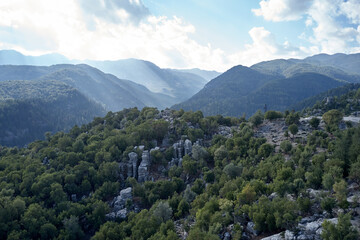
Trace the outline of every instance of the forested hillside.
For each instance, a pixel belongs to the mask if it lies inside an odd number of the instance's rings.
[[[319,106],[322,103],[326,103],[327,101],[327,109],[328,109],[335,106],[328,103],[336,103],[339,101],[334,101],[334,98],[341,96],[344,97],[350,94],[355,90],[355,91],[360,88],[360,84],[358,83],[356,84],[348,84],[335,88],[329,90],[321,93],[317,95],[313,96],[291,106],[290,109],[293,109],[297,111],[301,111],[307,109],[311,109],[311,108]],[[350,109],[345,105],[340,106],[344,109],[347,109],[347,113],[352,110]]]
[[[134,85],[140,86],[144,89],[140,89],[141,94],[138,94],[138,87],[133,86],[136,97],[148,106],[154,106],[160,108],[164,108],[188,99],[202,88],[211,79],[220,74],[214,71],[206,71],[198,69],[179,70],[173,69],[163,69],[151,62],[138,59],[126,59],[114,61],[70,60],[59,54],[50,54],[39,56],[26,56],[13,50],[0,50],[0,65],[27,65],[44,66],[59,65],[50,67],[53,68],[65,67],[69,68],[71,63],[77,66],[85,63],[100,70],[105,73],[111,74],[120,79],[116,82],[123,82],[121,79],[132,81]],[[35,68],[28,66],[37,73],[39,69],[46,69],[46,67]],[[28,79],[28,76],[21,76],[24,78],[16,78],[16,80],[23,80]],[[22,71],[18,71],[14,74],[19,74],[24,75],[25,69]],[[88,67],[87,69],[82,65],[82,70],[87,70],[95,72]],[[125,107],[133,107],[136,105],[130,105],[115,110],[120,110]],[[127,98],[133,98],[134,96],[127,96]],[[124,83],[119,84],[124,88]],[[146,95],[142,99],[142,94]],[[141,107],[139,104],[135,106]]]
[[[15,80],[13,81],[6,81],[0,82],[0,144],[10,146],[22,146],[37,139],[44,139],[45,132],[69,131],[75,125],[81,125],[89,122],[96,116],[101,116],[105,114],[105,109],[98,104],[88,99],[77,90],[61,82],[55,81],[43,81],[37,80],[19,81]]]
[[[298,74],[305,73],[316,73],[324,75],[338,80],[352,83],[356,82],[360,82],[360,75],[356,74],[352,72],[348,73],[346,70],[340,69],[335,66],[325,66],[314,64],[309,63],[304,60],[295,59],[283,60],[283,59],[276,60],[261,62],[250,67],[256,70],[265,74],[270,74],[282,76],[288,78]]]
[[[332,66],[338,68],[344,69],[345,71],[360,74],[360,55],[359,53],[353,54],[348,54],[338,53],[336,54],[331,55],[325,54],[320,54],[308,57],[304,59],[304,61],[312,64],[316,64],[324,66]]]
[[[89,124],[72,128],[68,134],[59,132],[42,141],[33,142],[26,148],[12,148],[2,147],[0,151],[0,239],[184,239],[247,239],[260,238],[279,233],[300,238],[307,237],[329,239],[358,239],[357,224],[359,220],[359,167],[360,131],[358,127],[339,131],[338,124],[342,117],[340,112],[329,111],[322,116],[325,122],[305,121],[295,112],[278,113],[270,111],[264,115],[257,113],[247,121],[243,118],[216,117],[203,117],[202,113],[167,110],[159,111],[152,108],[128,109],[114,113],[110,112],[103,118],[97,118]]]
[[[75,88],[90,99],[103,105],[108,110],[117,111],[124,108],[135,107],[141,108],[145,106],[152,106],[162,108],[166,107],[168,103],[174,103],[174,98],[163,94],[153,93],[143,86],[127,80],[119,79],[113,75],[104,73],[97,69],[84,64],[75,65],[67,64],[60,64],[48,67],[40,66],[26,66],[4,65],[0,66],[0,81],[15,80],[33,80],[37,79],[46,80],[56,80],[67,84]]]
[[[243,115],[250,116],[254,114],[257,110],[266,108],[270,110],[278,110],[283,111],[293,105],[307,98],[318,94],[329,89],[345,84],[343,80],[338,80],[324,75],[311,72],[299,73],[289,77],[283,76],[275,72],[268,74],[261,73],[251,68],[241,66],[237,66],[229,70],[223,74],[212,80],[199,92],[187,101],[173,106],[174,109],[180,109],[196,111],[197,110],[203,111],[205,115],[213,115],[220,114],[226,116],[236,116],[238,117]]]

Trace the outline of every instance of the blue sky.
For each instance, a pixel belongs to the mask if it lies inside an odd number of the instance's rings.
[[[179,68],[198,68],[222,71],[239,64],[250,66],[257,62],[279,58],[301,58],[320,53],[360,53],[360,0],[222,0],[72,0],[13,0],[0,2],[0,49],[13,49],[29,55],[37,55],[54,52],[62,54],[71,59],[111,60],[133,58],[149,60],[162,67]]]

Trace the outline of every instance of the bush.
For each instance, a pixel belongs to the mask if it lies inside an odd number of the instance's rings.
[[[286,140],[282,142],[281,141],[280,148],[284,153],[289,153],[292,149],[292,143],[291,145],[290,141]]]
[[[289,129],[290,132],[293,136],[294,138],[294,135],[298,132],[298,128],[296,124],[291,124],[293,125],[290,125],[288,129]]]
[[[265,119],[271,120],[281,118],[283,117],[283,114],[281,112],[277,111],[269,110],[271,111],[267,111],[264,116]]]
[[[172,211],[171,207],[170,207],[168,202],[166,202],[160,201],[155,208],[153,213],[155,217],[159,218],[162,222],[166,222],[167,220],[171,219],[173,211]]]
[[[232,163],[229,164],[224,167],[224,172],[231,178],[235,178],[241,175],[242,170],[241,168],[237,166]]]
[[[325,240],[340,240],[344,239],[349,240],[354,240],[359,239],[359,234],[355,228],[352,225],[350,220],[351,216],[348,214],[340,214],[338,220],[338,224],[334,225],[334,224],[326,220],[323,222],[322,227],[323,225],[323,230],[321,234],[321,237]]]
[[[258,151],[259,156],[262,157],[266,158],[272,153],[274,149],[273,145],[266,143],[265,143],[261,145]]]
[[[260,125],[263,121],[264,117],[261,111],[259,109],[253,116],[249,118],[249,121],[255,126],[256,126]]]
[[[317,129],[320,123],[320,119],[316,117],[313,117],[309,122],[310,125],[315,129]]]
[[[286,124],[289,125],[293,124],[297,124],[299,123],[300,115],[297,111],[296,113],[294,112],[290,112],[292,113],[288,114],[285,120]]]

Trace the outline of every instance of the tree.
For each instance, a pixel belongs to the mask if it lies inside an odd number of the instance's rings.
[[[317,129],[320,123],[320,119],[316,117],[313,117],[309,122],[310,125],[315,129]]]
[[[343,115],[339,110],[333,109],[323,114],[322,118],[323,120],[326,124],[328,128],[328,129],[337,128],[339,124],[343,117]]]
[[[240,202],[243,204],[250,204],[254,201],[256,200],[256,192],[254,188],[254,187],[249,184],[247,184],[242,190],[238,197]]]
[[[321,237],[325,240],[344,240],[342,239],[350,240],[354,240],[359,239],[359,234],[355,228],[352,225],[350,220],[351,218],[350,214],[340,214],[338,218],[338,222],[336,225],[334,224],[329,221],[325,220],[322,225],[323,226],[323,230],[321,234]]]
[[[57,231],[56,227],[52,224],[51,223],[47,223],[43,225],[42,225],[40,229],[40,233],[41,239],[53,239],[57,235]]]
[[[169,123],[164,120],[156,120],[152,125],[154,134],[154,138],[159,142],[163,140],[164,136],[167,134],[168,130]]]
[[[153,213],[155,217],[159,218],[162,222],[166,222],[167,220],[171,219],[173,211],[172,211],[171,207],[170,207],[168,202],[160,201],[155,208]]]
[[[334,198],[326,197],[322,199],[321,204],[321,208],[329,213],[331,213],[333,208],[336,206],[336,200]]]
[[[253,116],[249,118],[249,121],[256,127],[260,125],[263,121],[264,117],[261,111],[262,110],[258,110]]]
[[[217,161],[222,161],[222,160],[227,158],[228,156],[228,152],[225,146],[223,145],[221,145],[214,153],[214,160]]]
[[[293,136],[294,138],[294,136],[298,131],[298,126],[295,124],[293,124],[288,127],[288,128],[290,132]]]
[[[333,185],[333,189],[335,192],[335,196],[340,206],[341,206],[345,207],[347,204],[347,185],[345,181],[344,180],[340,180],[342,181],[337,182]]]
[[[63,220],[64,227],[65,231],[63,230],[61,234],[62,237],[60,238],[72,240],[73,239],[82,239],[85,235],[79,224],[79,220],[78,217],[74,216],[70,216],[70,218],[67,218]]]
[[[288,140],[289,134],[289,133],[287,129],[284,133],[284,135]]]
[[[358,183],[360,183],[360,161],[358,161],[356,162],[351,165],[349,177],[353,180]]]
[[[126,236],[121,227],[119,223],[114,222],[110,222],[108,221],[100,227],[100,230],[94,235],[92,239],[95,240],[113,240],[124,239]]]
[[[274,150],[274,149],[273,145],[266,143],[262,144],[259,148],[258,153],[260,157],[262,157],[267,158]]]
[[[287,125],[295,124],[299,123],[300,116],[299,112],[293,112],[289,113],[286,117],[285,122]]]
[[[280,149],[285,153],[289,153],[291,151],[292,147],[291,141],[290,143],[288,140],[284,140],[286,141],[282,141],[280,144]]]
[[[195,145],[192,148],[192,157],[196,160],[198,161],[202,159],[206,159],[208,156],[209,155],[205,148],[204,148],[201,146],[197,144],[193,144]]]
[[[231,177],[229,178],[235,178],[241,175],[242,170],[241,168],[237,166],[232,163],[229,164],[225,166],[223,171],[229,176]]]
[[[264,116],[265,119],[271,120],[279,118],[282,118],[283,116],[281,112],[277,111],[269,110],[271,111],[267,111]]]
[[[197,162],[193,160],[187,155],[186,154],[183,158],[182,165],[183,168],[185,173],[186,173],[193,176],[196,175],[197,171],[198,171],[197,166]]]

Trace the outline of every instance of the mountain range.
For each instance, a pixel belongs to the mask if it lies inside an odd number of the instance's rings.
[[[197,69],[180,70],[172,69],[163,69],[148,61],[133,59],[127,59],[114,61],[70,60],[59,54],[50,54],[39,56],[26,56],[13,50],[0,50],[0,65],[21,65],[48,66],[58,64],[87,64],[100,70],[105,73],[109,73],[121,79],[126,79],[144,86],[151,91],[155,93],[165,94],[169,97],[165,100],[160,97],[165,102],[159,105],[150,102],[150,106],[155,106],[159,108],[163,108],[165,103],[166,106],[170,106],[174,104],[185,100],[189,98],[197,92],[210,80],[214,77],[219,75],[220,73],[213,71],[208,71]],[[134,105],[133,106],[142,107],[140,106]]]
[[[0,103],[2,107],[0,115],[8,120],[2,120],[2,126],[3,136],[12,136],[7,140],[0,143],[19,144],[16,139],[21,137],[28,140],[21,143],[39,138],[47,131],[65,131],[75,124],[82,124],[89,121],[94,117],[104,115],[106,111],[118,111],[124,108],[136,107],[141,108],[149,106],[163,109],[171,106],[175,109],[191,110],[195,111],[200,110],[206,115],[243,116],[249,117],[259,109],[282,111],[288,109],[297,109],[308,106],[323,97],[333,93],[329,90],[351,83],[360,83],[360,54],[349,55],[341,54],[330,55],[322,54],[302,59],[280,59],[258,63],[250,67],[236,66],[221,74],[215,71],[206,71],[198,69],[163,69],[148,61],[133,59],[113,61],[93,61],[87,60],[80,64],[75,60],[70,60],[59,54],[50,54],[39,56],[26,56],[11,50],[1,50],[0,55]],[[44,125],[45,119],[49,115],[44,113],[50,108],[58,110],[51,112],[52,119],[55,123],[37,131],[36,138],[32,139],[25,137],[23,133],[27,129],[41,129],[30,122],[38,114],[38,122]],[[11,125],[10,117],[24,120],[16,129],[15,122]],[[62,115],[68,117],[69,121],[58,123],[55,119],[59,119]],[[24,113],[23,108],[29,108]],[[14,110],[11,115],[10,107]],[[39,106],[46,106],[43,110]]]
[[[179,104],[173,106],[174,109],[180,109],[196,111],[200,110],[206,115],[214,115],[241,116],[244,114],[250,116],[260,109],[275,110],[283,111],[295,105],[305,99],[348,83],[360,83],[360,75],[356,74],[360,66],[360,54],[348,55],[323,55],[310,57],[303,60],[295,59],[291,59],[287,60],[281,59],[263,62],[254,65],[250,67],[240,66],[234,67],[207,83],[203,89],[189,99]],[[339,64],[338,61],[351,62],[345,67],[341,67],[345,64]],[[338,64],[339,68],[334,66]]]

